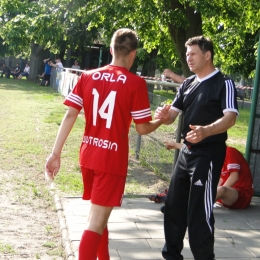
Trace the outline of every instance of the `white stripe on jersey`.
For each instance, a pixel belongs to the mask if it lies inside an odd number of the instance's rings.
[[[227,169],[236,169],[240,170],[240,165],[238,164],[232,163],[234,164],[229,164],[227,165]]]
[[[225,80],[226,88],[226,107],[229,108],[235,109],[234,100],[234,88],[232,80],[228,79],[230,80]]]
[[[210,222],[210,220],[212,212],[213,207],[212,196],[212,162],[210,164],[210,168],[208,174],[208,180],[206,182],[205,187],[204,200],[205,212],[206,216],[206,220],[208,224],[211,234],[212,232],[212,228]]]
[[[137,111],[132,111],[131,114],[134,120],[135,119],[140,119],[148,117],[152,116],[151,115],[151,109],[149,108],[146,109]]]
[[[77,95],[76,95],[71,92],[67,97],[66,100],[68,100],[80,106],[81,107],[83,107],[83,99]]]

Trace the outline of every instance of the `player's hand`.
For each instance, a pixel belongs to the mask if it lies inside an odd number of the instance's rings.
[[[45,171],[50,179],[54,180],[54,178],[57,174],[60,168],[60,156],[58,156],[52,153],[47,159],[45,167]]]
[[[169,112],[171,105],[165,105],[162,107],[158,107],[155,112],[154,117],[156,119],[160,119],[164,121],[165,122],[169,120],[170,116],[170,110]]]
[[[209,128],[203,126],[193,125],[189,125],[189,126],[192,130],[189,132],[187,134],[185,139],[190,143],[197,143],[201,141],[210,135],[210,131]]]
[[[164,144],[167,150],[176,149],[177,149],[176,142],[172,141],[165,141]]]

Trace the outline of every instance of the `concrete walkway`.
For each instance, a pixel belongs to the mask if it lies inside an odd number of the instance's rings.
[[[108,224],[110,242],[109,246],[110,250],[111,260],[132,260],[137,259],[162,260],[161,251],[164,244],[163,221],[163,216],[160,210],[161,204],[157,204],[148,200],[147,198],[124,198],[123,203],[121,208],[114,208]],[[254,197],[249,208],[244,210],[230,210],[223,207],[214,208],[215,222],[215,249],[216,259],[233,259],[246,260],[260,258],[260,198]],[[77,197],[65,197],[58,200],[58,205],[62,232],[67,255],[67,259],[78,259],[78,247],[82,232],[86,227],[87,214],[90,204]],[[189,248],[188,239],[186,235],[184,242],[184,248],[183,252],[184,259],[194,259]]]

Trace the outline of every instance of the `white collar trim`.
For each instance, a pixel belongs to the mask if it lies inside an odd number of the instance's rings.
[[[215,71],[214,71],[205,77],[200,79],[197,75],[196,77],[197,81],[201,82],[206,80],[210,78],[219,72],[219,69],[215,69]]]

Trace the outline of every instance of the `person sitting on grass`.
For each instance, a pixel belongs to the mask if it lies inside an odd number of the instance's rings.
[[[5,77],[9,79],[10,77],[11,72],[9,68],[7,67],[5,63],[3,63],[3,69],[2,70],[1,77],[2,79],[4,74],[5,76]]]
[[[250,205],[252,197],[254,192],[252,175],[249,166],[247,162],[241,153],[234,147],[226,146],[226,154],[223,166],[221,172],[220,180],[217,189],[216,202],[228,208],[233,209],[242,209],[246,208]],[[171,141],[169,142],[164,142],[166,149],[182,149],[183,144]],[[160,194],[156,194],[154,202],[162,202],[166,199]],[[165,196],[168,194],[166,189]]]
[[[24,70],[18,77],[17,79],[20,79],[25,76],[27,78],[29,76],[30,68],[28,63],[26,63]]]
[[[19,64],[17,63],[15,68],[14,71],[11,72],[11,74],[15,80],[18,76],[19,76],[21,71],[20,68]]]

